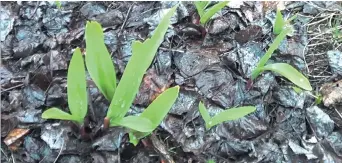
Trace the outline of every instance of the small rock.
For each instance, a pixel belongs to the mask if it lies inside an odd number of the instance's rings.
[[[329,115],[328,115],[324,112],[318,107],[317,106],[313,106],[306,109],[307,112],[306,112],[309,123],[311,123],[311,125],[318,138],[322,139],[328,137],[332,132],[334,128],[334,121],[330,119]]]
[[[90,18],[97,15],[105,13],[106,11],[105,7],[104,7],[101,5],[94,3],[96,4],[89,2],[88,3],[82,6],[80,10],[83,16],[86,16],[84,17]]]
[[[222,19],[218,19],[220,18],[213,20],[213,21],[208,31],[211,34],[217,34],[222,32],[229,28],[231,26],[229,26],[230,24],[226,21]]]
[[[341,75],[342,75],[342,52],[340,51],[336,50],[334,51],[328,51],[327,53],[329,61],[330,66],[333,72],[338,74]]]

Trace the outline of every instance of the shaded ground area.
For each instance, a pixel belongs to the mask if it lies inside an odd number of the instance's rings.
[[[86,20],[95,20],[101,23],[105,30],[105,41],[114,63],[119,79],[131,55],[131,41],[136,40],[144,40],[149,37],[158,24],[165,9],[172,7],[177,2],[62,2],[60,10],[54,2],[1,2],[0,14],[1,22],[1,130],[1,162],[45,163],[56,162],[60,163],[89,162],[101,163],[112,162],[148,163],[163,162],[190,163],[201,162],[211,159],[219,163],[228,162],[334,162],[342,162],[342,94],[342,27],[338,22],[342,17],[342,2],[284,2],[283,14],[286,18],[298,14],[292,25],[297,30],[292,36],[288,36],[273,55],[270,62],[284,62],[290,64],[308,76],[313,87],[313,92],[296,92],[289,81],[275,73],[265,72],[255,81],[252,88],[248,88],[247,82],[253,70],[275,37],[271,32],[275,17],[276,2],[234,2],[215,15],[205,27],[205,33],[195,22],[199,21],[194,5],[189,2],[182,2],[172,20],[172,28],[169,29],[153,63],[148,70],[129,114],[139,114],[157,95],[170,86],[180,85],[181,89],[179,97],[166,118],[154,133],[139,143],[136,147],[128,143],[127,133],[121,128],[113,128],[102,132],[101,127],[109,104],[88,76],[89,108],[87,118],[89,125],[86,132],[93,136],[90,141],[81,141],[79,132],[71,122],[55,120],[45,120],[41,118],[42,112],[50,107],[57,107],[67,111],[66,80],[67,69],[73,50],[77,47],[85,48],[84,33]],[[199,116],[198,103],[202,99],[212,116],[227,108],[245,105],[254,105],[258,107],[256,112],[238,120],[222,123],[206,132],[203,119]],[[314,103],[319,92],[323,95],[323,102],[318,104]]]

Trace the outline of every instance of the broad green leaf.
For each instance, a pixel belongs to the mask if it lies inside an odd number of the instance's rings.
[[[75,116],[71,115],[70,114],[63,111],[57,108],[51,108],[43,112],[42,117],[42,118],[47,119],[54,119],[67,120],[71,120],[76,121],[80,123],[82,123],[83,119],[82,121],[79,121],[79,119],[74,117]]]
[[[220,2],[216,4],[212,7],[210,8],[203,14],[202,15],[200,19],[201,24],[205,24],[214,14],[223,8],[228,4],[228,1],[222,1],[224,2]]]
[[[253,69],[252,75],[253,76],[251,76],[253,80],[261,73],[262,69],[262,68],[267,62],[271,57],[271,56],[273,53],[279,46],[282,41],[291,30],[291,28],[285,28],[275,39],[273,43],[271,44],[269,48],[265,54],[260,60],[258,64],[258,65],[254,71]]]
[[[137,116],[128,116],[123,118],[119,121],[117,122],[112,121],[111,124],[111,126],[122,126],[127,128],[130,129],[141,132],[150,132],[154,130],[154,128],[152,122],[148,119],[143,117]]]
[[[202,16],[203,15],[206,8],[210,2],[208,1],[194,1],[194,3],[196,7],[198,13],[201,18]]]
[[[255,111],[257,109],[253,106],[243,106],[245,107],[231,108],[229,109],[219,113],[215,116],[211,118],[211,119],[208,123],[209,128],[206,129],[209,129],[214,126],[221,123],[226,121],[235,120],[243,117]]]
[[[212,119],[211,118],[207,110],[202,102],[200,102],[199,105],[199,111],[206,124],[206,128],[209,128],[209,126],[207,126],[208,122]]]
[[[141,117],[148,119],[152,122],[154,130],[160,124],[167,114],[173,105],[177,98],[179,93],[179,86],[174,86],[176,87],[170,88],[165,91],[154,100],[144,111],[140,116]],[[139,140],[144,137],[150,134],[152,132],[144,132],[146,133],[131,131],[130,134],[134,135],[134,139],[132,136],[132,144],[136,144],[137,143],[133,140],[135,139]]]
[[[306,90],[312,91],[312,88],[308,79],[293,67],[291,65],[284,63],[274,63],[276,64],[271,64],[267,65],[262,69],[265,70],[269,70],[278,73],[286,78],[296,85]]]
[[[134,41],[132,45],[132,55],[125,69],[124,73],[116,90],[108,111],[107,113],[107,117],[112,120],[117,118],[120,119],[125,116],[131,105],[138,91],[143,77],[146,71],[150,65],[160,45],[164,41],[164,36],[170,24],[170,19],[174,14],[178,5],[174,6],[176,7],[171,8],[167,14],[163,18],[158,26],[154,32],[153,36],[142,43],[138,41]]]
[[[116,75],[113,63],[110,55],[108,51],[104,42],[104,37],[103,30],[101,26],[98,22],[92,21],[88,21],[86,25],[85,33],[86,41],[86,65],[89,73],[94,82],[107,100],[112,100],[116,87]]]
[[[277,8],[275,23],[273,29],[273,33],[277,35],[280,34],[283,29],[283,28],[285,24],[285,22],[283,18],[283,15],[282,15],[280,10],[278,9]]]
[[[179,93],[179,86],[174,86],[176,87],[170,88],[168,89],[158,96],[143,112],[140,116],[150,120],[154,126],[152,127],[156,128],[161,122],[167,114],[173,105],[177,98]]]
[[[86,116],[88,103],[87,100],[86,79],[85,74],[85,70],[84,61],[81,52],[79,48],[76,48],[73,55],[68,69],[67,80],[67,89],[68,103],[71,114],[72,115],[82,122],[85,116]]]

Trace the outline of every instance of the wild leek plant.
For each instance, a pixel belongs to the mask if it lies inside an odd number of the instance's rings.
[[[69,109],[71,114],[65,112],[57,108],[51,108],[42,113],[42,118],[47,119],[56,119],[69,120],[74,121],[81,125],[82,125],[87,112],[88,105],[87,98],[86,84],[85,69],[83,57],[79,48],[74,51],[68,70],[67,77],[67,94]]]
[[[200,22],[203,26],[204,25],[209,21],[212,16],[219,11],[228,4],[228,1],[226,1],[220,2],[211,7],[207,9],[210,3],[210,1],[196,1],[194,2],[198,13],[200,17]]]
[[[208,130],[212,127],[223,122],[228,121],[235,120],[243,117],[255,111],[257,109],[253,106],[248,106],[233,108],[231,108],[219,113],[213,117],[210,117],[209,113],[202,102],[200,102],[199,105],[199,111],[201,115],[205,122],[206,129]]]
[[[152,132],[164,118],[168,112],[178,96],[179,90],[178,86],[170,88],[165,91],[154,100],[140,116],[125,116],[129,110],[135,98],[140,86],[141,82],[146,71],[151,64],[154,57],[160,45],[164,41],[164,36],[170,24],[170,19],[174,14],[178,6],[178,5],[169,10],[158,25],[152,37],[143,42],[135,41],[132,44],[132,55],[126,66],[125,70],[117,87],[116,86],[116,80],[113,63],[104,43],[103,31],[101,25],[96,22],[88,22],[86,28],[86,64],[91,77],[99,88],[106,98],[112,100],[105,118],[105,128],[109,126],[121,126],[130,129],[131,135],[135,135],[139,134],[145,136]],[[140,136],[134,138],[140,139],[142,137]]]
[[[277,35],[278,35],[286,28],[290,28],[290,26],[289,26],[291,21],[296,18],[297,15],[295,15],[289,19],[287,20],[284,19],[282,13],[281,15],[281,11],[278,9],[277,8],[275,23],[274,22],[273,33]]]
[[[265,65],[270,58],[273,53],[279,46],[281,42],[292,29],[288,27],[281,31],[281,32],[275,39],[273,43],[272,43],[267,51],[263,57],[262,57],[257,66],[253,71],[251,76],[252,80],[256,79],[260,73],[264,71],[269,70],[277,73],[283,76],[289,80],[296,85],[306,90],[312,91],[312,88],[308,79],[302,74],[293,67],[290,65],[286,63],[277,63]]]

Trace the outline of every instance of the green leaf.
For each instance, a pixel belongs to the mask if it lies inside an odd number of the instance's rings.
[[[220,2],[216,4],[212,7],[210,8],[203,14],[202,15],[200,19],[201,24],[205,24],[214,14],[223,8],[228,4],[228,1],[222,1],[224,2]]]
[[[138,41],[134,41],[132,45],[132,54],[131,58],[128,63],[113,98],[107,113],[107,117],[112,120],[117,118],[120,119],[125,116],[131,105],[138,91],[143,77],[146,71],[150,65],[160,45],[164,41],[164,36],[170,24],[170,19],[174,14],[178,5],[174,6],[176,7],[171,8],[167,14],[163,18],[158,26],[154,32],[153,36],[142,43]]]
[[[116,87],[116,75],[113,63],[110,55],[104,42],[104,37],[103,30],[100,24],[94,21],[88,21],[86,25],[85,33],[86,41],[86,65],[89,73],[94,82],[107,100],[112,100]]]
[[[208,160],[207,163],[215,163],[215,161],[213,160]]]
[[[298,71],[290,65],[285,63],[274,63],[276,64],[271,64],[267,65],[262,69],[264,70],[268,70],[276,72],[283,76],[289,80],[296,85],[306,90],[311,91],[312,89],[312,88],[308,79]]]
[[[194,1],[194,3],[196,7],[198,13],[201,18],[202,16],[203,15],[206,8],[209,4],[211,2],[207,1]]]
[[[42,117],[42,118],[47,119],[54,119],[67,120],[71,120],[76,121],[80,123],[82,123],[78,121],[78,118],[76,118],[72,115],[70,115],[70,114],[63,111],[57,108],[51,108],[43,112]]]
[[[265,54],[260,60],[257,67],[253,71],[251,76],[253,80],[261,73],[262,69],[267,62],[271,57],[271,56],[276,49],[278,49],[278,48],[282,41],[291,30],[291,28],[285,28],[275,39],[273,43],[271,44],[269,48]]]
[[[277,10],[275,22],[273,29],[273,33],[277,35],[280,34],[283,29],[283,28],[285,24],[285,22],[283,18],[283,15],[282,15],[280,10],[278,8]]]
[[[294,87],[292,87],[294,91],[298,94],[304,91],[301,89],[301,88],[293,86]]]
[[[130,132],[129,135],[129,140],[130,138],[129,142],[133,144],[135,147],[137,145],[140,139],[139,139],[135,136],[133,132]]]
[[[162,121],[165,117],[173,105],[177,98],[179,93],[179,86],[174,86],[176,87],[170,88],[168,89],[158,96],[144,111],[140,116],[141,117],[148,119],[151,121],[154,129],[153,130],[158,127],[158,126]],[[131,131],[131,134],[134,135],[135,139],[139,140],[144,137],[148,135],[152,132],[138,133],[140,132]]]
[[[199,105],[199,111],[202,117],[206,124],[206,128],[210,128],[208,124],[211,119],[211,118],[207,110],[202,102],[200,102]]]
[[[61,9],[61,2],[59,1],[55,1],[55,3],[58,9]]]
[[[88,103],[87,100],[86,80],[85,73],[85,68],[83,58],[81,52],[79,48],[76,48],[73,55],[68,69],[67,80],[67,87],[68,103],[71,114],[72,115],[77,118],[79,122],[83,122],[84,117],[86,116]]]
[[[245,107],[231,108],[229,109],[219,113],[219,114],[211,118],[211,119],[208,123],[209,128],[206,129],[209,129],[214,126],[221,123],[226,121],[235,120],[243,117],[255,111],[256,109],[256,107],[252,106],[243,106]]]
[[[153,123],[148,119],[143,117],[137,116],[129,116],[122,118],[119,122],[111,121],[111,126],[122,126],[136,131],[143,132],[150,132],[154,130]]]
[[[173,105],[177,98],[179,93],[179,86],[175,86],[175,87],[170,88],[165,91],[156,98],[144,111],[140,116],[150,120],[152,123],[154,128],[156,128],[161,122],[167,114]]]

